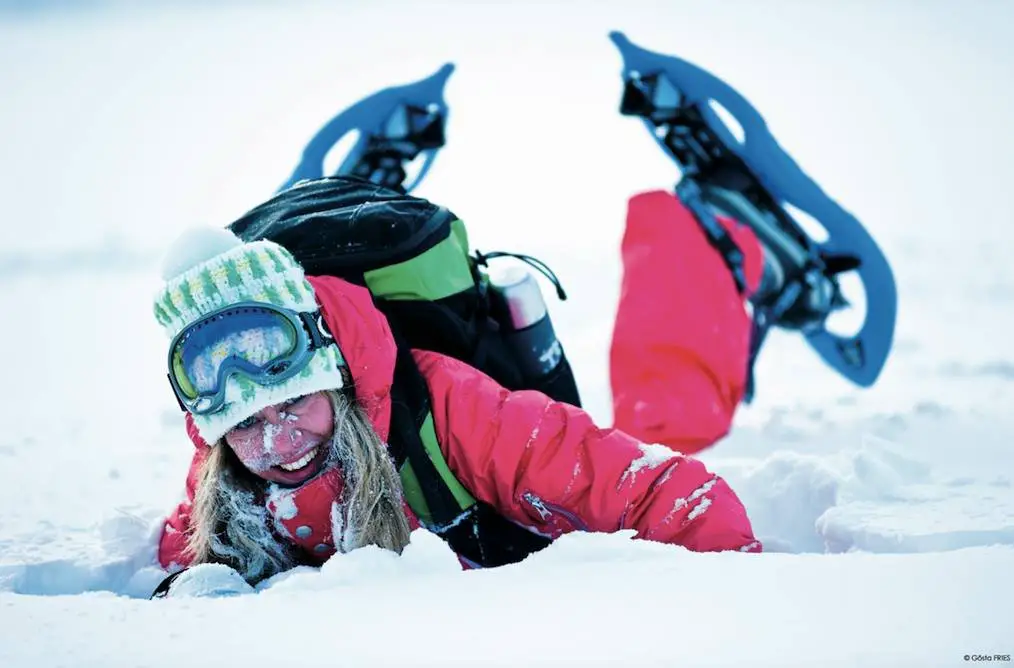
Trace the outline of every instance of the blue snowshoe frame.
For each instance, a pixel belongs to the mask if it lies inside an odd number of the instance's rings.
[[[339,113],[320,129],[305,147],[300,162],[280,190],[285,190],[300,180],[322,178],[324,174],[324,162],[331,149],[350,132],[359,131],[359,137],[336,171],[335,175],[357,175],[386,186],[400,188],[407,193],[412,191],[427,174],[439,150],[445,143],[444,131],[448,115],[448,107],[443,96],[445,84],[454,70],[454,63],[447,63],[431,76],[412,83],[386,88],[363,99]],[[421,155],[423,162],[416,177],[406,184],[404,165]]]
[[[776,141],[759,112],[734,88],[708,71],[675,56],[653,52],[633,44],[621,31],[608,35],[623,56],[623,79],[662,73],[683,97],[681,104],[695,104],[710,129],[731,152],[738,156],[755,178],[782,209],[781,213],[796,226],[797,237],[805,241],[807,251],[819,267],[821,256],[851,256],[858,260],[857,272],[866,292],[866,315],[862,327],[854,336],[844,337],[826,330],[826,319],[802,330],[803,335],[824,361],[844,377],[859,386],[868,387],[876,381],[891,351],[897,314],[897,294],[894,276],[885,255],[863,225],[820,188]],[[827,230],[829,239],[819,243],[808,236],[783,207],[787,203],[812,216]],[[744,130],[744,140],[740,142],[709,104],[712,99],[730,112]],[[679,165],[680,161],[656,130],[656,124],[646,118],[642,121],[663,150]],[[829,275],[836,288],[838,279]]]

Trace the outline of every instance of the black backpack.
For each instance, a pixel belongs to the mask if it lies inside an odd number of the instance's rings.
[[[433,430],[428,389],[409,352],[411,348],[431,350],[462,360],[511,390],[536,389],[557,400],[579,406],[580,400],[571,368],[558,342],[553,361],[559,360],[550,372],[534,376],[509,337],[518,335],[508,322],[485,270],[489,259],[506,255],[526,261],[552,280],[561,299],[566,297],[556,277],[543,264],[528,256],[508,253],[470,254],[465,226],[452,212],[429,201],[355,177],[336,176],[301,182],[281,192],[228,226],[244,241],[268,239],[288,249],[309,275],[332,275],[369,289],[379,310],[387,317],[398,346],[389,446],[402,479],[407,502],[426,527],[443,538],[460,556],[478,566],[488,567],[517,562],[551,542],[500,516],[495,510],[474,498],[456,479],[446,465]]]

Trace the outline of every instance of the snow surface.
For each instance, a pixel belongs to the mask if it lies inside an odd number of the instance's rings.
[[[5,128],[0,156],[0,341],[6,353],[0,394],[6,409],[0,432],[0,666],[583,665],[957,666],[968,656],[1014,654],[1014,414],[1014,360],[1008,344],[1014,325],[1013,233],[1002,203],[1014,175],[1012,30],[1014,6],[1003,2],[766,3],[589,3],[578,13],[572,3],[381,3],[95,2],[0,2],[0,124]],[[606,349],[619,285],[618,243],[628,194],[672,185],[675,171],[636,121],[618,116],[620,59],[605,35],[616,28],[650,49],[677,52],[730,80],[763,112],[777,138],[818,181],[869,226],[892,260],[899,283],[900,313],[895,351],[878,385],[861,392],[831,374],[795,336],[773,334],[757,367],[758,401],[740,411],[734,433],[703,457],[743,498],[767,553],[703,555],[618,535],[573,535],[515,567],[464,574],[439,540],[419,532],[402,558],[366,549],[278,577],[250,596],[144,601],[163,574],[152,568],[156,522],[181,495],[190,449],[163,370],[166,341],[150,313],[163,250],[189,226],[229,222],[285,181],[306,139],[338,109],[385,84],[416,80],[451,60],[449,143],[419,191],[465,218],[474,247],[530,252],[554,267],[571,299],[549,305],[590,411],[605,425],[610,421]]]

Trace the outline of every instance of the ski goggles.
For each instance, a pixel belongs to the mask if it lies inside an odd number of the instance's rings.
[[[276,385],[286,381],[302,371],[317,349],[338,344],[327,328],[320,312],[297,312],[261,302],[243,302],[214,311],[188,326],[172,340],[168,358],[169,380],[183,409],[197,415],[207,415],[221,410],[226,400],[226,383],[234,375],[241,375],[262,386]]]

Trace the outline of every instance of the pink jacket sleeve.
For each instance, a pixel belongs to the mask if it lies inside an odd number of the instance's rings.
[[[647,445],[619,430],[598,428],[586,412],[533,391],[509,392],[485,375],[456,360],[435,353],[415,351],[416,362],[429,383],[435,427],[448,465],[475,497],[494,506],[508,518],[553,537],[575,530],[607,532],[634,528],[639,538],[680,545],[695,551],[761,551],[742,503],[723,479],[709,472],[701,462],[660,445]]]

